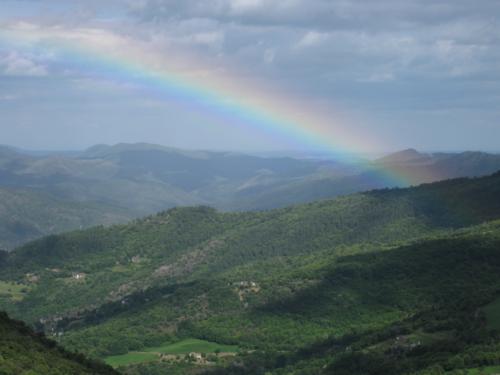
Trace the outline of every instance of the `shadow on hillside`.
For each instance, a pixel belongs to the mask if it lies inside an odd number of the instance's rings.
[[[500,237],[483,238],[479,235],[426,241],[388,251],[342,257],[326,271],[319,283],[298,292],[291,298],[277,299],[255,309],[255,313],[295,315],[299,318],[327,318],[333,320],[341,318],[344,313],[360,317],[365,312],[387,309],[410,313],[419,308],[456,302],[457,298],[468,298],[469,295],[478,296],[478,292],[487,293],[494,292],[500,280]],[[354,318],[353,325],[358,323]]]

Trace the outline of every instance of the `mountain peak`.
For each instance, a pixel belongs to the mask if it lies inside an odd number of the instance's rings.
[[[377,162],[382,163],[405,163],[419,161],[423,161],[428,159],[428,154],[421,153],[416,150],[412,148],[408,149],[402,150],[385,156],[376,160]]]

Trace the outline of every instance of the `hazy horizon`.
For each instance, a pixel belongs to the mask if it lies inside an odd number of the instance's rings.
[[[261,150],[243,149],[239,150],[235,149],[219,149],[213,148],[209,149],[199,148],[181,148],[159,143],[135,142],[131,143],[125,142],[119,142],[112,144],[93,144],[80,149],[56,149],[36,149],[26,148],[14,145],[4,144],[0,143],[0,147],[7,147],[19,152],[47,154],[53,153],[68,154],[76,154],[84,152],[92,148],[97,146],[114,147],[120,145],[140,145],[158,147],[169,149],[173,149],[181,151],[204,152],[222,152],[260,156],[266,156],[311,157],[333,157],[326,152],[312,150],[290,149]],[[359,153],[351,154],[371,158],[380,157],[400,152],[411,150],[415,150],[420,153],[425,154],[449,153],[480,152],[494,154],[500,154],[500,149],[495,150],[481,149],[466,149],[448,150],[444,149],[438,150],[424,150],[413,147],[407,147],[407,148]]]

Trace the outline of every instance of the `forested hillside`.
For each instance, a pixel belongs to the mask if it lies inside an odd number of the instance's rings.
[[[17,374],[36,375],[40,374],[49,375],[79,375],[118,374],[112,368],[101,363],[94,361],[87,360],[83,355],[71,353],[63,349],[54,342],[40,334],[36,334],[22,322],[12,320],[4,313],[0,312],[0,374]]]
[[[500,293],[500,221],[473,228],[453,235],[419,242],[387,251],[345,256],[316,271],[317,283],[289,298],[266,304],[258,309],[260,314],[277,317],[283,315],[289,318],[302,319],[300,325],[307,332],[311,331],[312,322],[322,322],[325,327],[329,318],[334,330],[318,330],[312,343],[306,339],[296,344],[297,350],[283,351],[281,346],[246,355],[239,363],[216,373],[263,374],[375,374],[379,375],[402,374],[494,374],[500,369],[500,333],[498,324]]]
[[[220,368],[221,373],[278,374],[300,373],[311,374],[345,371],[362,374],[429,372],[432,366],[448,370],[497,363],[496,337],[483,306],[495,301],[500,290],[500,223],[500,177],[498,173],[489,177],[451,180],[407,189],[386,189],[264,212],[221,213],[207,207],[177,208],[124,225],[101,227],[49,237],[30,243],[1,258],[0,305],[14,316],[24,319],[57,338],[67,348],[108,360],[130,374],[181,373]],[[201,347],[230,346],[220,354],[200,349],[205,357],[199,360],[184,356],[177,348],[195,339],[207,341]],[[476,347],[488,344],[488,360],[480,356]],[[477,332],[471,339],[468,332]]]

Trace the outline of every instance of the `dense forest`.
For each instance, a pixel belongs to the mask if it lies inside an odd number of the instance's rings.
[[[384,189],[270,211],[222,213],[208,207],[176,208],[123,225],[100,227],[43,238],[0,257],[0,307],[58,340],[65,348],[108,361],[125,374],[184,374],[206,372],[216,374],[397,374],[488,373],[500,364],[499,323],[500,295],[500,172],[489,177],[456,179],[404,189]],[[179,350],[186,342],[198,349]],[[191,355],[199,350],[201,358]]]

